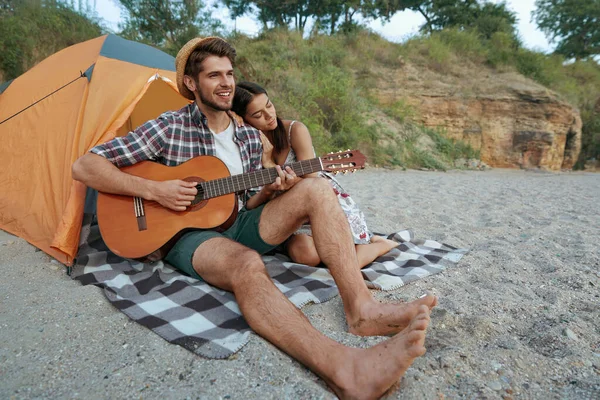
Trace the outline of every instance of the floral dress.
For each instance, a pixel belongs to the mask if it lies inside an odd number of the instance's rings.
[[[353,238],[355,244],[366,244],[370,242],[370,236],[364,215],[358,206],[346,191],[342,187],[332,174],[322,171],[317,174],[323,178],[327,179],[333,190],[336,194],[339,202],[348,220]],[[298,161],[294,151],[291,147],[285,161],[285,165]],[[311,228],[309,224],[304,224],[295,234],[307,234],[312,236]],[[288,142],[291,143],[291,133],[292,127],[296,121],[291,121],[288,132]]]

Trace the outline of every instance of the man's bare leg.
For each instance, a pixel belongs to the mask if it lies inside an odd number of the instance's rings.
[[[328,183],[323,179],[303,179],[283,195],[267,203],[262,213],[259,228],[262,239],[268,243],[276,244],[286,240],[303,222],[310,221],[315,245],[320,258],[328,267],[340,291],[350,332],[361,336],[390,335],[399,332],[407,326],[417,313],[420,304],[432,308],[437,304],[437,298],[430,295],[406,304],[384,304],[374,300],[361,275],[351,234],[345,215]]]
[[[424,342],[430,311],[427,306],[420,306],[406,328],[399,334],[371,348],[361,349],[346,347],[327,337],[315,329],[301,311],[296,308],[273,283],[266,271],[259,255],[248,248],[224,238],[213,238],[200,245],[194,254],[193,261],[194,268],[208,283],[233,292],[246,320],[255,332],[309,368],[324,380],[341,399],[369,399],[378,398],[400,379],[414,360],[425,352]]]

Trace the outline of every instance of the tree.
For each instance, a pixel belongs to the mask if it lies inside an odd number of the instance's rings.
[[[100,36],[103,32],[103,28],[98,21],[73,9],[67,4],[61,2],[49,0],[19,0],[11,1],[1,0],[0,5],[0,67],[0,75],[3,79],[7,80],[17,77],[45,58],[64,48],[80,42]]]
[[[429,0],[418,2],[410,8],[420,13],[425,18],[426,22],[421,28],[422,31],[431,32],[443,29],[447,27],[455,27],[461,29],[476,29],[484,38],[489,39],[496,32],[502,32],[512,34],[516,36],[514,27],[517,21],[515,13],[509,10],[504,2],[498,3],[492,3],[488,1],[483,2],[475,0]]]
[[[174,56],[185,43],[195,37],[218,32],[222,25],[219,20],[214,19],[206,8],[204,2],[200,0],[178,0],[174,1],[152,0],[118,0],[126,12],[125,22],[120,26],[122,30],[119,34],[128,39],[145,43],[159,47]]]
[[[222,4],[228,8],[232,17],[236,18],[245,15],[255,15],[262,24],[264,30],[277,27],[282,28],[292,27],[303,34],[307,22],[312,18],[317,26],[331,34],[335,33],[340,27],[344,30],[356,25],[356,16],[361,15],[365,17],[375,17],[373,10],[376,0],[282,0],[277,2],[265,0],[221,0]]]
[[[369,12],[373,14],[374,17],[379,18],[389,21],[395,13],[409,9],[415,11],[419,11],[418,8],[421,7],[430,2],[429,0],[369,0]]]
[[[293,22],[294,28],[302,33],[309,18],[314,15],[315,9],[315,1],[307,0],[283,0],[279,1],[257,0],[253,1],[245,0],[221,0],[221,3],[227,7],[230,11],[231,17],[236,18],[245,15],[255,15],[261,23],[264,30],[271,28],[288,28]]]
[[[310,8],[314,10],[314,16],[316,23],[322,26],[327,33],[333,34],[339,31],[347,32],[355,28],[359,24],[355,18],[358,14],[364,18],[375,18],[374,5],[374,1],[356,0],[321,0],[319,1],[313,1],[313,6]]]
[[[556,52],[570,58],[583,59],[600,54],[600,0],[536,0],[536,9],[532,12],[532,16],[540,28],[553,43],[557,43]]]

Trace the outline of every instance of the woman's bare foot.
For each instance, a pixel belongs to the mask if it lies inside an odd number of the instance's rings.
[[[367,244],[362,244],[356,245],[356,250],[359,266],[361,269],[368,265],[372,262],[378,257],[383,255],[387,253],[392,249],[398,246],[400,243],[375,235],[371,237],[371,242]]]
[[[388,251],[400,245],[401,244],[393,240],[382,237],[377,235],[373,235],[371,238],[371,243],[385,243],[387,250],[385,253],[381,253],[384,254],[388,252]]]
[[[391,335],[399,332],[409,325],[411,320],[418,314],[420,306],[425,306],[430,310],[437,305],[437,297],[430,294],[408,303],[380,303],[375,300],[372,302],[361,304],[358,315],[347,315],[347,320],[349,328],[349,332],[361,336],[374,336]]]
[[[430,308],[425,305],[420,305],[406,328],[395,336],[371,348],[360,350],[353,349],[353,361],[341,366],[332,381],[328,382],[340,399],[375,399],[381,396],[403,376],[415,359],[425,353],[424,343],[426,332],[430,319]]]

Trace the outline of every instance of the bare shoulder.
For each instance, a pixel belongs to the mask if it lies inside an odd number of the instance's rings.
[[[296,155],[297,160],[301,160],[310,159],[315,157],[313,146],[312,139],[307,127],[301,122],[297,122],[292,126],[291,139],[291,146],[294,151]]]
[[[291,139],[292,143],[300,141],[307,141],[312,144],[310,133],[306,125],[299,121],[297,121],[292,125],[291,134]]]

